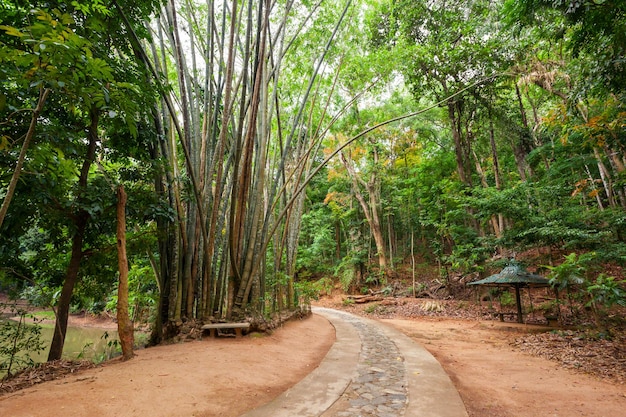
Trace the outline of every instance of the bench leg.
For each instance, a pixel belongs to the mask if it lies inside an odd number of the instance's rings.
[[[238,338],[242,337],[242,329],[240,328],[235,328],[236,338]]]
[[[210,337],[215,338],[213,337],[217,337],[216,330],[217,329],[209,329],[209,333]]]

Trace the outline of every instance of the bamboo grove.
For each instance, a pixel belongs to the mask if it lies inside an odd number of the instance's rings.
[[[324,46],[310,59],[308,67],[297,82],[302,88],[288,105],[281,93],[283,64],[294,51],[294,43],[319,5],[309,9],[299,7],[293,2],[235,2],[218,5],[208,3],[205,17],[199,19],[194,3],[183,4],[179,11],[173,3],[166,6],[152,44],[141,54],[156,75],[167,73],[169,62],[160,59],[170,54],[178,80],[177,103],[168,103],[169,95],[155,110],[159,136],[164,138],[159,150],[168,167],[170,178],[162,178],[158,187],[167,196],[177,220],[160,226],[161,291],[161,319],[170,333],[183,319],[196,318],[202,320],[265,312],[267,302],[274,310],[293,309],[297,302],[293,282],[298,232],[304,194],[295,194],[312,167],[315,148],[320,146],[319,121],[314,119],[309,102],[326,100],[314,91],[320,69],[324,65],[335,37],[344,25],[350,3],[343,4],[333,29],[327,33]],[[265,255],[270,247],[273,255],[269,260]],[[159,49],[170,44],[171,50]]]

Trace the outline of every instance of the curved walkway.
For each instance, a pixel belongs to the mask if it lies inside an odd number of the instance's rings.
[[[467,417],[467,413],[458,393],[445,372],[431,354],[402,333],[381,323],[344,312],[325,308],[314,308],[313,312],[327,318],[336,329],[336,341],[319,367],[297,384],[268,404],[246,413],[243,417],[353,417],[357,416],[396,417]]]

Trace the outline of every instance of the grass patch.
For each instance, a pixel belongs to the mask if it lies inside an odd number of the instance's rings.
[[[372,314],[376,312],[380,306],[378,303],[374,303],[369,305],[363,310],[368,314]]]
[[[27,314],[38,320],[55,320],[56,318],[54,312],[50,310],[46,311],[39,311]]]

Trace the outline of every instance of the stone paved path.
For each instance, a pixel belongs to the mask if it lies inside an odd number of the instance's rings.
[[[381,323],[341,311],[317,307],[312,311],[327,318],[336,329],[336,341],[318,368],[312,372],[300,382],[269,403],[247,413],[243,417],[468,417],[467,413],[458,393],[440,365],[429,352],[402,333]]]
[[[334,316],[354,326],[358,333],[361,340],[361,351],[357,367],[357,374],[337,403],[323,415],[342,417],[366,416],[387,417],[403,416],[408,402],[408,384],[406,373],[404,357],[394,342],[376,327],[355,316],[338,311],[326,310],[323,315]]]

